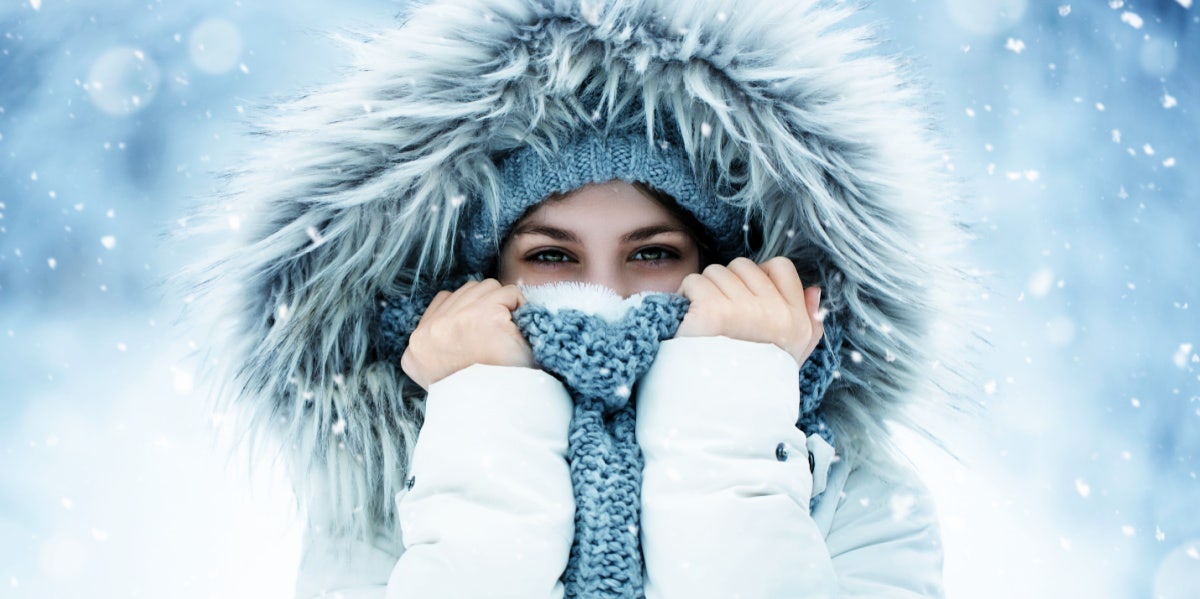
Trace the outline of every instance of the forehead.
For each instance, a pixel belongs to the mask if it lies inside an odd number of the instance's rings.
[[[624,181],[612,181],[604,183],[590,184],[560,196],[545,200],[524,217],[519,225],[547,225],[566,228],[607,228],[611,226],[644,226],[652,224],[667,224],[682,226],[678,219],[655,199],[644,191]]]

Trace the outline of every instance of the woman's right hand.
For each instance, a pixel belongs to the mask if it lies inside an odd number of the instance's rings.
[[[479,281],[469,281],[454,292],[442,291],[435,296],[424,313],[411,337],[401,360],[401,368],[412,380],[426,390],[434,383],[473,364],[485,364],[501,366],[534,367],[532,350],[512,320],[512,312],[526,302],[519,288],[514,285],[501,285],[495,278]]]

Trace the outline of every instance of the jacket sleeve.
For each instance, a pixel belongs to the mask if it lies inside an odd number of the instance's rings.
[[[789,354],[772,345],[711,337],[666,340],[638,391],[638,441],[644,453],[642,536],[645,558],[647,599],[685,597],[927,597],[928,581],[940,582],[940,550],[924,542],[937,534],[921,520],[894,519],[887,486],[857,471],[845,490],[854,496],[828,502],[838,510],[828,540],[809,510],[813,485],[804,433],[794,426],[799,413],[798,370]],[[913,511],[928,509],[926,496],[911,495]]]
[[[839,579],[839,597],[880,597],[901,599],[940,598],[945,595],[942,582],[943,552],[935,505],[928,491],[911,470],[897,465],[886,478],[863,468],[851,469],[842,488],[840,499],[828,501],[835,509],[826,541]]]
[[[546,373],[532,369],[474,365],[430,386],[426,407],[426,417],[414,449],[409,474],[410,489],[396,496],[402,536],[402,552],[389,562],[379,548],[363,541],[347,542],[337,549],[352,559],[336,556],[328,540],[318,538],[304,549],[298,597],[334,596],[399,599],[501,597],[528,598],[563,596],[560,577],[566,565],[573,536],[574,502],[566,459],[566,439],[572,404],[562,384]],[[378,567],[385,562],[391,573]]]

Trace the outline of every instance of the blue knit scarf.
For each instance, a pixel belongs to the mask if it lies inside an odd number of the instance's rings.
[[[575,403],[568,435],[568,459],[576,505],[574,539],[564,577],[565,597],[643,599],[643,559],[639,541],[640,499],[643,459],[635,438],[636,407],[634,386],[654,361],[660,342],[673,337],[687,310],[689,300],[674,294],[652,293],[632,302],[619,317],[599,315],[568,307],[556,308],[529,302],[514,312],[514,321],[528,341],[539,366],[562,381]],[[821,399],[839,365],[841,329],[832,319],[826,318],[822,341],[800,370],[801,414],[797,424],[803,431],[818,434],[833,446],[833,434],[819,411]],[[421,294],[387,302],[380,317],[383,354],[398,365],[408,339],[432,294]]]

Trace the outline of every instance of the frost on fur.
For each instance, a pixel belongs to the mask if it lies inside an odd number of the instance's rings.
[[[622,298],[614,291],[601,285],[570,282],[561,282],[522,288],[522,292],[529,303],[539,305],[553,312],[570,309],[598,316],[612,322],[619,320],[625,314],[641,305],[643,298],[649,293],[640,293],[627,298]]]

